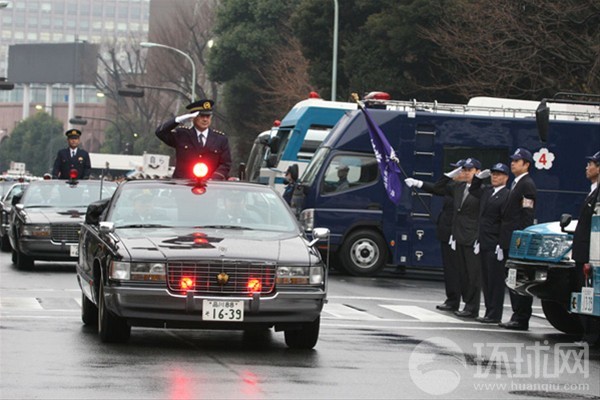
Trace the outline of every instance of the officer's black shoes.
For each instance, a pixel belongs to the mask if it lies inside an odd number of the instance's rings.
[[[454,314],[459,317],[464,318],[474,318],[478,315],[475,313],[470,311],[464,310],[460,311],[455,311]]]
[[[509,322],[501,323],[499,325],[500,327],[511,330],[515,330],[524,331],[528,330],[528,324],[526,323],[522,323],[515,321],[507,321]]]
[[[445,303],[439,305],[438,306],[437,304],[436,309],[443,311],[457,311],[458,309],[458,307],[457,306],[453,306]]]
[[[475,320],[482,323],[497,324],[501,322],[501,320],[499,319],[495,319],[487,317],[477,317]]]

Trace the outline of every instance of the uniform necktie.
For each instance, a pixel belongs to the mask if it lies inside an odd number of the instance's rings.
[[[515,181],[513,181],[511,185],[511,189],[510,190],[512,191],[516,185],[517,182]]]
[[[199,143],[200,143],[203,148],[205,144],[205,138],[203,134],[199,134],[198,139],[199,139]]]
[[[461,202],[461,206],[462,205],[469,194],[469,186],[471,186],[467,184],[466,186],[465,184],[465,187],[462,200]]]
[[[71,150],[71,157],[75,157],[76,151],[77,150]]]

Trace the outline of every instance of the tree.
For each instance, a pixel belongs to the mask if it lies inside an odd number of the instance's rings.
[[[2,146],[0,146],[0,170],[5,171],[9,168],[11,161],[26,163],[27,170],[33,175],[40,176],[47,172],[51,172],[56,155],[59,149],[67,146],[66,139],[63,130],[63,125],[61,121],[52,117],[45,112],[41,111],[18,123],[10,136],[2,141]]]
[[[439,66],[444,66],[452,78],[449,82],[437,87],[468,97],[483,95],[529,99],[548,97],[559,91],[567,91],[587,93],[600,93],[600,3],[596,0],[500,0],[493,2],[459,0],[439,9],[443,16],[435,28],[429,30],[421,29],[419,34],[438,45],[441,51],[431,60]]]

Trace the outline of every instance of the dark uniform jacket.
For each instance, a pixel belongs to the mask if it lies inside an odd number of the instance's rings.
[[[600,200],[599,193],[600,187],[596,187],[594,191],[586,197],[582,206],[578,219],[578,223],[573,236],[572,255],[573,260],[578,263],[585,263],[589,262],[589,257],[590,237],[592,216],[594,213],[596,202]]]
[[[474,176],[471,187],[469,189],[470,193],[476,197],[480,198],[479,242],[481,251],[493,251],[499,243],[501,224],[502,213],[509,194],[509,190],[506,186],[494,194],[494,187],[490,185],[482,185],[482,180]]]
[[[156,129],[156,135],[157,137],[169,146],[175,148],[176,154],[176,164],[173,178],[193,178],[193,168],[196,163],[201,162],[205,163],[209,167],[208,177],[221,180],[228,178],[231,165],[231,156],[227,137],[222,132],[209,128],[209,132],[204,147],[198,140],[198,136],[194,127],[188,128],[177,127],[178,123],[174,119],[170,119]]]
[[[447,188],[442,192],[435,189],[435,183],[423,182],[422,190],[439,196],[443,196],[443,204],[442,209],[438,216],[436,223],[436,238],[440,241],[448,243],[451,234],[454,210],[453,209],[454,202],[451,191]]]
[[[521,230],[533,224],[534,222],[536,197],[537,189],[533,180],[528,173],[520,179],[515,186],[510,190],[502,215],[502,220],[500,234],[500,245],[502,249],[509,249],[512,233],[514,230]]]
[[[58,151],[54,164],[52,172],[53,179],[69,179],[69,173],[71,169],[76,169],[78,173],[78,179],[88,179],[90,174],[91,166],[90,158],[88,152],[82,149],[78,148],[75,157],[71,157],[71,148],[66,148]]]

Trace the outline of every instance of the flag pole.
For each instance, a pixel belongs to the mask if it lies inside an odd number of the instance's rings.
[[[412,194],[418,198],[425,210],[429,215],[431,220],[435,222],[432,214],[429,208],[424,201],[417,192],[414,187],[410,187]],[[352,98],[357,104],[361,111],[366,112],[361,102],[357,93],[351,93]],[[394,160],[399,168],[404,178],[409,178],[401,165],[398,157]]]

